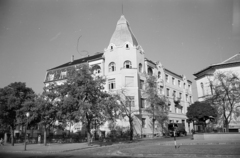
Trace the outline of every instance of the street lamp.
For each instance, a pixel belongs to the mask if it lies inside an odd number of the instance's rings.
[[[28,118],[30,114],[29,112],[26,112],[27,122],[26,122],[25,135],[25,140],[24,147],[24,151],[26,151],[26,146],[27,142],[26,144],[27,133],[28,119]]]

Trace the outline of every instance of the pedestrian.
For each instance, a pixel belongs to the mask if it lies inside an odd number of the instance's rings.
[[[3,146],[4,144],[2,137],[0,140],[0,145]]]

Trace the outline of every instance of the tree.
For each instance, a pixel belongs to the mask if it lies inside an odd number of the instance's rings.
[[[149,105],[146,109],[147,113],[148,111],[151,115],[152,113],[152,126],[153,130],[152,131],[154,136],[155,121],[157,120],[157,121],[161,126],[163,130],[164,126],[163,124],[168,120],[168,108],[169,108],[167,104],[168,103],[168,99],[164,96],[159,94],[160,90],[158,88],[157,80],[155,76],[149,76],[146,81],[145,92],[146,99],[150,106]]]
[[[5,87],[0,89],[0,122],[3,123],[5,127],[9,127],[11,132],[11,143],[14,147],[14,130],[18,124],[20,119],[26,116],[21,113],[21,109],[27,101],[33,100],[35,95],[34,96],[34,92],[31,88],[27,87],[26,88],[26,84],[21,82],[14,82]]]
[[[134,131],[134,127],[133,123],[134,119],[134,113],[138,112],[140,110],[136,109],[133,109],[132,107],[134,103],[133,97],[132,99],[130,96],[126,96],[127,93],[125,89],[121,89],[121,90],[117,92],[119,93],[115,95],[116,100],[120,103],[119,112],[120,112],[120,116],[124,118],[125,117],[127,117],[129,122],[129,135],[130,137],[129,138],[131,142],[133,139]]]
[[[206,121],[210,119],[211,120],[212,120],[217,117],[217,113],[216,109],[209,104],[210,103],[204,102],[196,102],[192,104],[187,108],[187,111],[186,116],[188,117],[188,121],[191,122],[197,121],[198,123],[202,123],[204,126],[204,131],[206,126]]]
[[[57,114],[59,108],[58,103],[59,94],[58,91],[58,85],[51,83],[51,84],[45,87],[43,93],[40,95],[38,95],[34,103],[34,106],[31,107],[31,112],[30,122],[32,122],[36,123],[44,129],[44,144],[46,147],[46,137],[47,129],[50,129],[50,127],[54,127],[56,123],[56,122],[59,118],[59,116]]]
[[[239,111],[237,107],[239,106],[240,98],[240,80],[237,74],[229,71],[227,72],[219,72],[215,74],[214,78],[210,83],[210,87],[212,91],[212,95],[207,98],[207,102],[208,100],[217,110],[218,114],[219,122],[223,122],[223,126],[225,127],[227,132],[229,131],[229,125],[234,116],[239,114]]]
[[[69,71],[67,81],[63,84],[64,90],[67,94],[64,98],[61,103],[62,104],[62,108],[61,112],[63,116],[67,118],[67,120],[75,122],[80,121],[86,126],[88,138],[88,143],[90,146],[91,130],[91,125],[93,121],[97,121],[100,125],[110,119],[114,119],[115,114],[114,114],[117,110],[118,106],[115,101],[111,96],[104,91],[104,87],[105,81],[102,77],[94,76],[90,68],[86,65],[81,65],[74,69],[74,68]]]

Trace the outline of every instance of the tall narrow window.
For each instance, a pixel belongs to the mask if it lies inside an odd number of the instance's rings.
[[[140,89],[144,89],[144,80],[140,80]]]
[[[145,108],[145,99],[141,98],[141,108]]]
[[[111,50],[113,50],[113,46],[111,46]]]
[[[113,62],[112,61],[109,65],[109,72],[117,71],[116,70],[116,64]]]
[[[142,118],[142,128],[146,128],[146,118]]]
[[[192,98],[193,97],[189,96],[189,102],[192,103]]]
[[[148,75],[151,76],[153,75],[153,71],[151,67],[148,67]]]
[[[172,78],[172,84],[175,85],[175,78]]]
[[[163,95],[164,94],[163,87],[164,86],[160,86],[160,94]]]
[[[109,90],[115,89],[116,87],[115,79],[109,79],[108,82]]]
[[[168,75],[165,75],[165,78],[166,82],[169,82]]]
[[[176,91],[173,91],[173,98],[177,97],[176,96]]]
[[[126,48],[129,49],[129,45],[127,44],[126,43]]]
[[[159,80],[161,77],[161,73],[162,72],[158,71],[158,76]]]
[[[133,68],[132,67],[132,63],[131,62],[127,60],[127,61],[124,62],[124,68],[129,69]]]
[[[179,97],[181,101],[182,99],[182,93],[179,93]]]
[[[167,96],[169,96],[170,91],[167,87]]]
[[[202,93],[203,97],[205,94],[204,90],[204,86],[202,82],[201,85]]]
[[[178,86],[181,87],[181,83],[179,79],[178,82]]]
[[[184,82],[184,89],[186,89],[186,84]]]
[[[186,103],[188,100],[188,95],[186,93]]]
[[[139,72],[142,72],[142,65],[143,64],[139,63]]]

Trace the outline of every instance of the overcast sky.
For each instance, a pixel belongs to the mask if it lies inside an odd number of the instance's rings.
[[[32,88],[37,93],[42,93],[43,83],[46,74],[46,70],[70,61],[72,54],[77,59],[87,54],[91,55],[97,52],[104,50],[108,45],[117,23],[122,13],[122,3],[123,5],[123,13],[128,21],[133,32],[145,52],[146,57],[154,61],[160,60],[164,67],[178,74],[183,74],[194,83],[193,88],[195,101],[197,95],[194,77],[192,74],[212,64],[219,63],[240,52],[240,0],[118,0],[30,0],[0,0],[0,89],[13,82],[26,82],[27,86]],[[77,50],[78,38],[81,36],[79,43]]]

